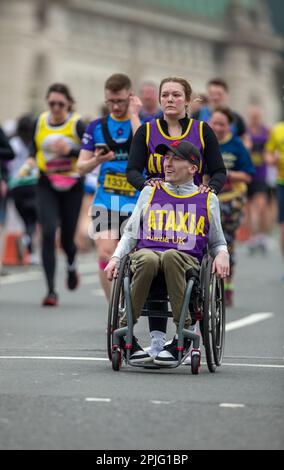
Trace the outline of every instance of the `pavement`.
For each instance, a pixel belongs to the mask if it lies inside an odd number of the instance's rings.
[[[268,255],[249,256],[245,246],[239,246],[236,279],[235,306],[227,311],[226,349],[223,364],[214,374],[210,374],[205,363],[204,350],[202,356],[203,364],[199,375],[193,376],[188,365],[172,370],[151,370],[123,367],[120,372],[114,372],[106,356],[106,327],[107,305],[100,287],[94,253],[80,256],[81,287],[74,293],[66,291],[64,261],[61,255],[58,264],[58,278],[60,305],[57,309],[43,308],[39,304],[45,293],[43,277],[40,267],[12,268],[8,276],[1,279],[0,296],[0,449],[79,449],[127,450],[272,449],[284,449],[284,411],[284,339],[284,284],[280,281],[284,268],[276,237],[270,240]],[[146,321],[143,317],[138,325],[136,334],[144,347],[150,344]],[[168,338],[172,337],[174,329],[169,323]]]

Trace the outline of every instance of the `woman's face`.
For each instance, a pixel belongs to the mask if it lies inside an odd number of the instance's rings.
[[[61,93],[56,92],[52,92],[48,95],[47,102],[48,106],[53,117],[56,121],[64,120],[68,112],[68,110],[70,106],[70,104],[65,95]]]
[[[227,116],[220,112],[214,112],[210,121],[210,125],[216,135],[218,141],[222,141],[231,131],[230,124]]]
[[[186,112],[186,105],[190,103],[186,100],[184,88],[180,83],[172,82],[168,82],[163,84],[161,91],[160,100],[161,108],[165,116],[172,117],[178,117],[176,118],[184,117]]]

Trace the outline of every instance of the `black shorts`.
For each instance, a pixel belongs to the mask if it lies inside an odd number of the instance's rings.
[[[259,193],[263,193],[267,195],[268,195],[268,187],[265,181],[260,181],[254,180],[256,181],[253,181],[248,185],[247,196],[249,199],[253,197],[255,194]]]
[[[122,237],[124,228],[131,214],[131,213],[127,214],[108,210],[106,208],[98,206],[93,206],[92,209],[93,233],[98,234],[105,231],[111,231],[115,234],[114,238],[118,240]]]

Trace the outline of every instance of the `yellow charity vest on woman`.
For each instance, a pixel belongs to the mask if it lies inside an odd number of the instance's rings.
[[[60,174],[61,176],[78,177],[78,173],[76,170],[77,157],[65,157],[67,156],[58,157],[54,151],[53,146],[56,141],[60,139],[65,140],[72,149],[77,150],[80,148],[80,139],[77,134],[76,130],[76,126],[80,116],[75,113],[70,113],[65,123],[60,126],[51,126],[49,123],[49,112],[44,112],[39,117],[35,134],[35,142],[37,150],[36,155],[37,164],[40,171],[49,175]]]

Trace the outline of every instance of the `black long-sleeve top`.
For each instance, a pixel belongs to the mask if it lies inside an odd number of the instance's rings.
[[[3,160],[7,161],[13,159],[14,157],[15,156],[11,146],[10,145],[8,140],[2,129],[0,127],[0,160],[3,161]]]
[[[204,122],[203,129],[203,136],[205,145],[204,150],[204,155],[206,170],[210,178],[209,185],[214,189],[216,193],[220,192],[226,180],[226,171],[216,136],[210,126]],[[128,166],[126,173],[128,182],[138,190],[142,190],[146,180],[143,175],[143,171],[147,167],[148,153],[148,148],[146,142],[146,124],[143,124],[137,131],[133,139],[130,151]],[[182,128],[182,133],[185,133],[189,123],[189,119],[187,116],[179,121]],[[165,134],[169,135],[168,126],[167,122],[161,118],[160,123]]]
[[[13,159],[15,155],[12,149],[6,136],[1,128],[0,129],[0,179],[6,179],[7,177],[7,170],[5,162]]]

